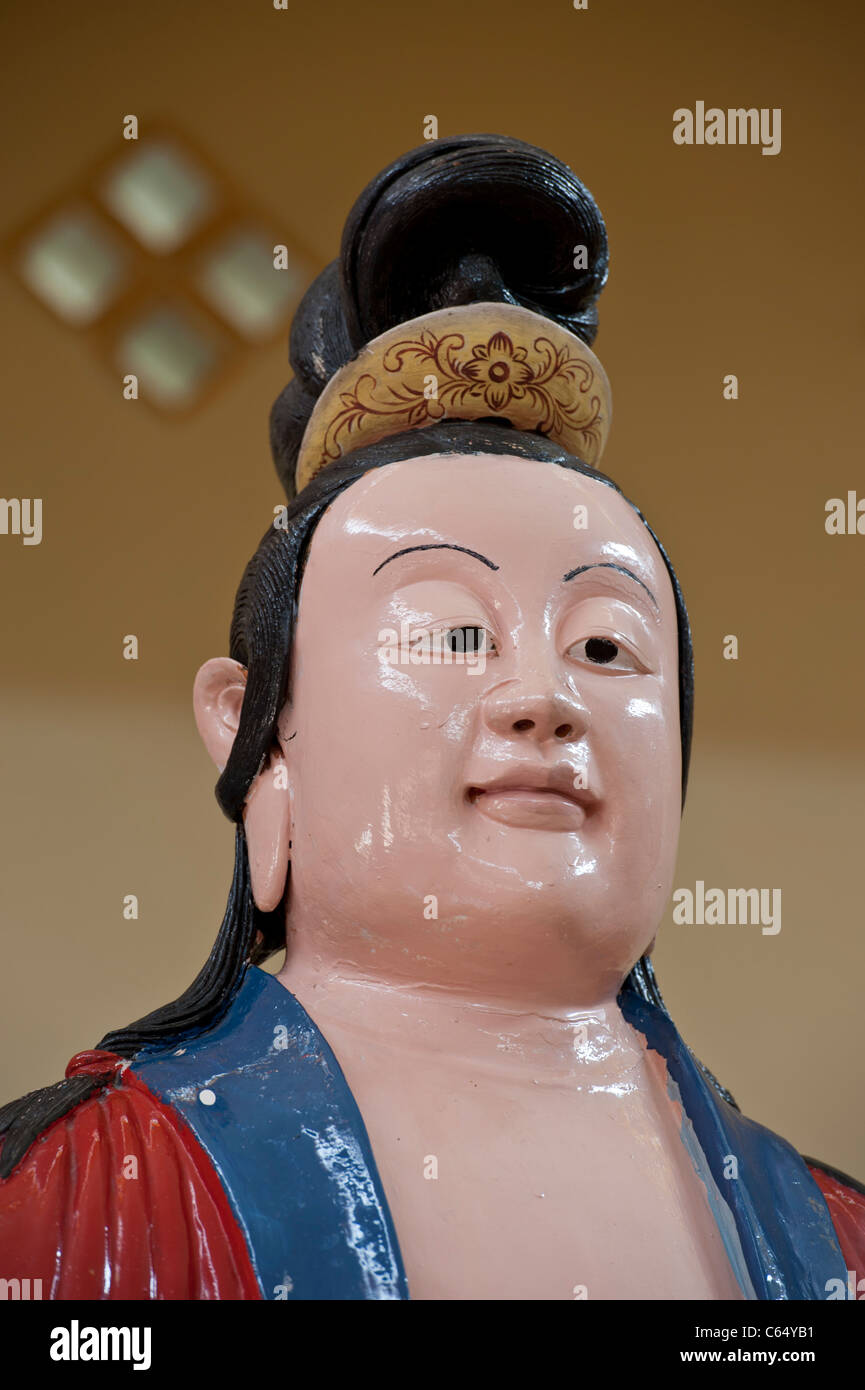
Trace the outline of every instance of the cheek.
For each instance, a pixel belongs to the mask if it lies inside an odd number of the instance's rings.
[[[359,842],[368,848],[422,840],[427,843],[453,826],[453,813],[464,791],[460,771],[476,730],[476,676],[442,666],[400,664],[388,659],[375,645],[351,639],[338,644],[338,653],[311,641],[299,646],[294,680],[296,696],[286,724],[287,734],[296,733],[289,747],[297,822],[321,843]]]
[[[609,709],[602,730],[598,730],[596,747],[599,772],[618,849],[632,861],[635,867],[646,871],[675,857],[681,812],[681,752],[678,701],[656,687],[639,693],[621,694],[618,718]]]

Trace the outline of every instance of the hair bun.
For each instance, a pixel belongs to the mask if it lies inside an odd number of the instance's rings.
[[[486,298],[521,304],[557,321],[590,345],[597,331],[597,300],[608,273],[608,246],[604,223],[594,198],[567,165],[543,150],[512,138],[491,134],[472,134],[429,142],[396,160],[370,183],[357,200],[346,222],[340,260],[347,328],[355,351],[387,329],[432,310]],[[586,269],[574,268],[576,246],[586,246]]]

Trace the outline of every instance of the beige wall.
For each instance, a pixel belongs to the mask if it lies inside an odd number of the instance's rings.
[[[242,3],[63,6],[53,2],[3,17],[0,39],[14,58],[5,82],[4,236],[115,145],[124,113],[177,125],[324,265],[336,252],[343,216],[369,176],[421,139],[423,116],[437,114],[441,132],[506,132],[548,148],[571,164],[596,194],[608,223],[613,259],[596,348],[613,382],[615,423],[604,466],[644,509],[674,558],[691,612],[697,652],[696,752],[676,883],[783,888],[783,930],[665,926],[658,947],[659,978],[682,1034],[752,1114],[807,1151],[865,1178],[861,991],[865,953],[861,891],[865,537],[827,537],[824,502],[865,484],[861,461],[862,14],[854,3],[683,3],[515,3],[294,7],[285,13]],[[60,1076],[70,1053],[184,989],[206,954],[222,915],[231,869],[233,832],[212,801],[212,774],[192,724],[188,692],[198,663],[224,650],[234,586],[280,495],[267,450],[267,410],[287,377],[283,345],[260,349],[207,409],[177,423],[123,403],[103,368],[5,272],[2,495],[44,498],[44,541],[36,548],[0,535],[3,808],[0,829],[3,950],[1,1099]],[[677,148],[671,139],[673,109],[696,102],[783,108],[783,151],[773,159],[752,148]],[[130,891],[142,900],[139,922],[123,922],[119,900]],[[140,634],[141,660],[122,661],[120,638]],[[739,375],[740,401],[722,400],[721,377]],[[739,662],[721,659],[722,637],[739,635]]]

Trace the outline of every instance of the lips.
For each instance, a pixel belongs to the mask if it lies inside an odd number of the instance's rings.
[[[499,823],[516,827],[574,832],[581,829],[597,800],[594,794],[583,788],[575,788],[576,773],[572,766],[561,766],[549,770],[523,766],[515,768],[485,784],[469,785],[466,799],[486,817]]]

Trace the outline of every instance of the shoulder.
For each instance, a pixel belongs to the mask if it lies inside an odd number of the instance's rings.
[[[155,1299],[260,1298],[244,1240],[212,1165],[181,1117],[122,1066],[111,1083],[46,1128],[11,1175],[0,1182],[0,1279],[28,1281],[29,1296],[59,1299]],[[13,1281],[5,1296],[21,1297]]]

